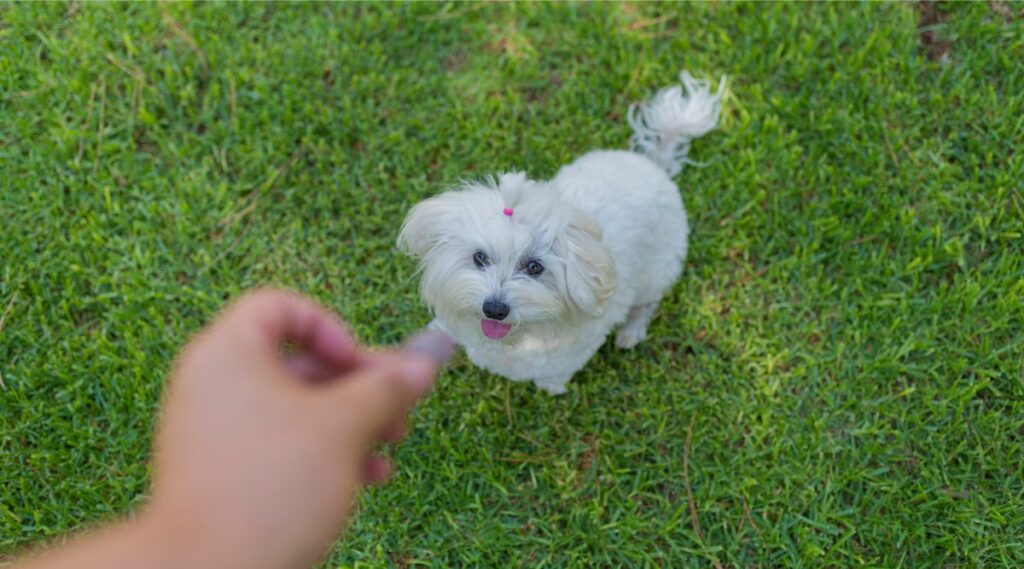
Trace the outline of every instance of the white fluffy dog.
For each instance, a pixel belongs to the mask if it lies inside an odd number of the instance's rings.
[[[419,261],[422,273],[421,296],[436,318],[433,325],[449,332],[466,350],[474,364],[515,381],[530,380],[550,394],[564,394],[568,382],[603,344],[607,335],[618,326],[616,345],[628,350],[644,339],[649,323],[663,295],[679,278],[687,250],[688,226],[686,213],[673,177],[683,168],[691,140],[712,130],[718,122],[724,79],[714,94],[709,84],[682,72],[682,87],[664,88],[648,102],[632,106],[627,118],[634,131],[631,151],[598,150],[585,154],[548,181],[531,181],[522,173],[503,174],[488,183],[470,183],[419,203],[408,213],[398,239],[398,247]]]

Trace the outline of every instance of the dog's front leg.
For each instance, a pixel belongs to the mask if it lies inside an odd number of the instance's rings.
[[[426,327],[427,330],[434,331],[438,331],[443,332],[451,337],[451,332],[440,323],[438,319],[432,319]]]

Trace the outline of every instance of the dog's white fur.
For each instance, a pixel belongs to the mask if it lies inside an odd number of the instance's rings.
[[[475,364],[515,381],[530,380],[550,394],[564,393],[571,378],[603,344],[607,335],[618,326],[616,346],[629,349],[645,338],[648,324],[663,294],[678,280],[687,251],[688,221],[677,187],[670,177],[682,170],[691,141],[716,127],[725,79],[716,92],[684,72],[681,76],[685,92],[678,86],[663,90],[646,103],[631,107],[628,120],[633,128],[632,152],[603,150],[588,153],[562,169],[550,181],[531,181],[522,173],[505,174],[484,183],[470,183],[417,204],[406,217],[397,246],[418,260],[422,271],[421,296],[436,316],[434,324],[452,334]],[[511,310],[504,321],[512,326],[506,337],[494,341],[481,332],[482,306],[487,299],[502,299]],[[531,259],[543,264],[544,272],[531,277],[523,267]],[[480,269],[472,258],[477,251],[485,252],[491,263]],[[504,207],[514,210],[510,217],[503,213]]]

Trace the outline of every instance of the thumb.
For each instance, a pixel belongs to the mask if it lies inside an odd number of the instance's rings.
[[[368,444],[374,442],[386,429],[404,416],[414,404],[430,390],[440,367],[450,356],[453,350],[452,340],[444,333],[433,331],[416,334],[400,352],[392,357],[380,358],[337,381],[329,399],[335,414],[349,433]]]

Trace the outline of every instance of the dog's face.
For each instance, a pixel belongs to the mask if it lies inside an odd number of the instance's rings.
[[[528,181],[521,173],[500,176],[496,185],[469,185],[420,202],[409,212],[398,238],[398,247],[420,261],[422,273],[421,294],[425,303],[460,340],[512,341],[526,329],[534,328],[551,332],[578,319],[599,316],[615,288],[616,277],[613,256],[602,241],[599,225],[583,212],[562,202],[552,188]]]

